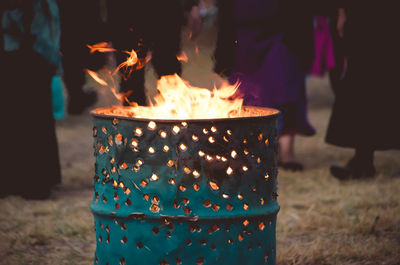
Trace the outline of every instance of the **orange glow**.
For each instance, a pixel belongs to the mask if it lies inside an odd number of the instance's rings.
[[[180,61],[186,62],[186,63],[188,62],[188,58],[185,52],[181,52],[181,54],[176,56],[176,58]]]
[[[159,79],[157,85],[158,94],[153,99],[155,103],[148,107],[138,106],[129,108],[129,112],[133,112],[133,116],[143,118],[166,119],[202,119],[234,117],[240,116],[243,99],[234,97],[237,91],[238,86],[225,85],[218,89],[211,90],[204,88],[194,87],[176,75],[164,76]]]
[[[149,62],[151,58],[147,57],[143,59],[142,58],[138,58],[137,54],[133,49],[129,52],[130,51],[125,51],[123,52],[129,55],[126,60],[126,61],[120,64],[116,69],[113,74],[114,76],[120,69],[124,69],[126,74],[129,76],[132,72],[134,70],[138,70],[142,68]]]
[[[95,51],[103,53],[108,52],[115,52],[116,50],[112,48],[109,47],[109,43],[105,42],[101,42],[93,45],[87,45],[87,47],[91,50],[88,52],[92,53],[97,52]]]
[[[139,58],[135,50],[125,51],[128,56],[126,60],[117,67],[113,72],[109,72],[107,78],[101,77],[96,73],[88,69],[87,72],[95,81],[104,86],[109,87],[116,98],[121,102],[127,101],[131,106],[118,109],[118,115],[133,117],[155,119],[208,119],[223,118],[240,117],[242,108],[243,99],[237,96],[238,84],[231,85],[226,82],[219,88],[214,87],[213,89],[195,87],[191,85],[176,74],[167,76],[162,76],[157,83],[157,91],[159,92],[152,100],[149,106],[139,106],[134,102],[129,102],[126,97],[130,94],[117,93],[114,76],[122,69],[122,77],[126,79],[133,71],[143,68],[150,60],[151,57]],[[91,50],[106,52],[112,50],[108,50],[108,43],[100,43],[92,46],[88,45]],[[178,59],[187,62],[188,58],[185,52],[182,52]]]
[[[100,78],[98,74],[90,70],[86,69],[86,71],[95,81],[104,86],[108,86],[108,83],[104,80],[101,78]]]

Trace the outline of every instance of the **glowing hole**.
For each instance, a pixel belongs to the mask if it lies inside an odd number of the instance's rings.
[[[122,138],[123,138],[121,134],[119,133],[118,132],[115,136],[115,142],[117,145],[121,145],[122,143]]]
[[[159,177],[158,176],[157,174],[153,174],[150,178],[151,181],[157,181]]]
[[[247,143],[247,139],[244,139],[243,142],[245,145]]]
[[[263,205],[264,205],[265,202],[263,198],[260,199],[260,204]]]
[[[242,170],[246,172],[247,170],[248,172],[248,167],[244,165],[242,168]]]
[[[232,150],[231,155],[232,158],[236,158],[237,156],[237,152],[234,150]]]
[[[221,156],[220,155],[216,155],[216,159],[219,160],[221,160]]]
[[[245,155],[249,154],[249,151],[246,149],[243,150],[243,151]]]
[[[259,156],[257,159],[257,163],[259,164],[261,162],[261,158]]]
[[[265,177],[266,180],[270,179],[269,178],[269,174],[266,174]]]
[[[154,154],[155,153],[155,149],[152,147],[150,147],[149,146],[148,151],[150,154]]]
[[[128,187],[125,189],[125,194],[128,195],[132,192],[131,191]]]
[[[102,132],[105,134],[107,134],[107,129],[104,127],[102,127]]]
[[[265,225],[262,221],[258,226],[261,231],[264,230],[265,226]]]
[[[184,205],[187,205],[189,202],[190,201],[186,198],[182,198],[182,201]]]
[[[140,184],[142,187],[146,187],[148,183],[148,181],[146,180],[142,180],[140,183]]]
[[[160,129],[159,134],[161,138],[166,138],[167,136],[167,132],[162,130],[161,131]]]
[[[258,140],[261,141],[262,141],[263,137],[263,135],[261,132],[258,136]]]
[[[134,132],[136,136],[142,136],[143,134],[143,132],[141,128],[136,128]]]
[[[174,185],[175,183],[175,179],[174,178],[170,178],[168,182],[170,183],[168,184]]]
[[[170,160],[167,162],[167,164],[170,168],[171,167],[174,165],[174,161]]]
[[[156,128],[156,123],[154,121],[150,121],[148,124],[148,126],[147,126],[149,130],[155,130]]]
[[[118,184],[114,179],[112,184],[115,188],[116,186],[117,188]]]
[[[212,126],[211,129],[211,131],[215,133],[216,131],[217,133],[217,128],[214,126]]]
[[[223,136],[223,140],[226,142],[230,142],[229,141],[226,136]]]
[[[186,187],[183,185],[179,185],[179,189],[183,192],[186,191]]]
[[[152,204],[152,206],[150,208],[151,211],[155,213],[158,212],[159,212],[160,208],[158,205],[154,204]]]
[[[244,210],[248,210],[249,208],[248,204],[246,203],[244,203],[243,208]]]
[[[207,200],[203,202],[203,206],[208,207],[212,206],[211,205],[210,200]]]
[[[115,193],[114,195],[114,199],[116,202],[119,198],[117,193]]]
[[[169,150],[169,147],[166,145],[163,146],[163,151],[166,152],[170,151]]]
[[[228,161],[227,160],[227,158],[225,157],[221,157],[221,160],[224,162]]]
[[[181,122],[181,125],[186,128],[188,125],[188,123],[186,122]]]
[[[179,127],[175,125],[174,127],[173,125],[172,131],[175,135],[179,133],[180,132],[180,128]]]
[[[199,152],[198,150],[198,154],[201,158],[202,157],[206,154],[201,150]]]
[[[244,220],[243,225],[246,226],[250,223],[249,222],[248,220]]]
[[[242,242],[241,241],[243,240],[243,237],[240,233],[238,236],[238,241]]]
[[[228,239],[227,242],[228,244],[232,244],[233,242],[233,240],[232,239]]]
[[[127,238],[125,235],[121,240],[122,243],[125,244],[127,243]]]
[[[216,182],[210,181],[209,180],[209,184],[212,190],[218,190],[219,188],[219,187]]]
[[[143,197],[147,202],[149,199],[149,195],[148,194],[144,194]]]
[[[160,202],[160,198],[158,196],[154,196],[152,199],[152,201],[154,204],[158,204]]]
[[[208,134],[208,130],[205,128],[203,128],[203,132],[204,134]]]
[[[226,131],[228,135],[232,135],[232,131],[230,130],[228,130]]]
[[[209,161],[212,161],[213,160],[212,156],[208,155],[206,155],[206,159]]]
[[[184,211],[186,215],[187,214],[190,214],[191,213],[191,209],[189,207],[185,207]]]
[[[184,167],[184,173],[189,174],[191,173],[191,169],[187,167]]]
[[[187,147],[185,144],[181,143],[179,146],[180,150],[182,151],[186,151]]]
[[[238,199],[242,200],[243,198],[242,194],[240,193],[237,195]]]
[[[208,138],[208,140],[210,143],[214,143],[215,142],[215,138],[211,136]]]
[[[194,170],[193,172],[193,176],[196,178],[199,178],[200,177],[200,173],[198,171]]]
[[[229,195],[225,193],[224,194],[223,192],[222,197],[225,199],[229,198]]]
[[[227,204],[226,209],[230,211],[232,211],[233,207],[231,204]]]
[[[200,259],[199,257],[196,261],[196,265],[203,265],[204,263],[204,259],[202,256]]]
[[[230,175],[233,173],[233,169],[230,167],[228,167],[226,171],[227,174]]]
[[[116,173],[116,168],[113,166],[111,169],[111,173],[114,173],[112,174]]]
[[[126,163],[124,161],[120,166],[121,169],[127,169],[128,167]]]
[[[211,207],[214,211],[218,211],[220,207],[216,204],[214,203]]]
[[[197,183],[193,185],[193,189],[196,191],[200,190],[200,187]]]
[[[264,145],[268,145],[269,143],[269,139],[266,139],[264,143],[266,144]]]
[[[199,140],[198,136],[197,136],[193,134],[192,136],[192,140],[196,142]]]

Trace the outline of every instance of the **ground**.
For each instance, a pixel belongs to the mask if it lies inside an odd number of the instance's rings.
[[[305,166],[305,171],[298,173],[292,173],[280,170],[278,176],[279,185],[278,194],[278,201],[281,207],[278,217],[276,233],[277,241],[277,264],[400,264],[400,151],[377,152],[375,163],[378,173],[375,180],[340,182],[330,176],[328,168],[332,163],[343,164],[352,156],[352,150],[327,145],[324,140],[333,100],[333,95],[326,77],[309,77],[307,81],[310,120],[317,130],[317,135],[310,137],[297,137],[296,148],[298,158]],[[28,201],[16,196],[0,199],[0,265],[33,264],[43,265],[82,264],[93,264],[95,245],[93,217],[89,209],[93,194],[94,160],[92,142],[92,119],[88,111],[78,116],[67,116],[64,120],[57,120],[57,135],[59,143],[62,168],[62,185],[55,190],[50,200],[42,201]],[[215,42],[215,31],[206,28],[196,41],[184,41],[184,48],[189,58],[189,62],[184,64],[183,77],[195,86],[212,87],[217,78],[212,73],[212,62],[211,57]],[[95,107],[106,106],[118,103],[108,90],[95,86],[89,78],[87,89],[96,89],[101,97]],[[149,66],[147,74],[149,93],[154,91],[155,75]],[[200,51],[196,54],[196,46]]]

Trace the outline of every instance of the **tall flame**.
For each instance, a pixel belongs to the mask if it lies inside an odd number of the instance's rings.
[[[128,110],[133,112],[135,117],[159,119],[210,119],[217,118],[236,117],[240,116],[243,99],[239,98],[235,98],[238,86],[237,84],[233,86],[229,85],[223,85],[222,87],[211,90],[192,86],[177,75],[162,76],[157,83],[157,90],[160,92],[154,98],[155,103],[148,106],[135,106]]]
[[[192,86],[176,74],[173,75],[163,76],[158,80],[157,85],[158,94],[153,98],[153,102],[148,106],[139,106],[134,102],[130,103],[131,107],[122,107],[116,111],[114,107],[114,113],[123,116],[156,119],[208,119],[238,117],[240,116],[243,102],[242,98],[238,97],[238,84],[232,85],[225,84],[218,88],[214,87],[214,89],[201,88]],[[108,86],[116,97],[121,101],[126,100],[126,95],[116,92],[113,78],[120,70],[124,71],[125,75],[129,75],[135,70],[143,68],[151,58],[139,58],[135,50],[125,51],[128,56],[125,62],[122,63],[110,74],[112,86],[95,72],[87,70],[88,73],[95,81],[104,86]],[[105,43],[92,45],[88,45],[91,51],[106,52],[114,51]],[[176,58],[187,62],[188,58],[184,52]]]

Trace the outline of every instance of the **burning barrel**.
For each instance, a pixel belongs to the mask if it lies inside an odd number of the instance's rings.
[[[233,118],[176,120],[139,118],[121,115],[122,107],[98,108],[92,112],[94,119],[94,141],[95,157],[94,198],[90,208],[94,214],[97,245],[94,264],[104,265],[123,264],[145,265],[172,264],[220,265],[227,264],[275,264],[276,249],[275,228],[279,206],[277,202],[277,124],[278,110],[244,106],[240,117]]]

